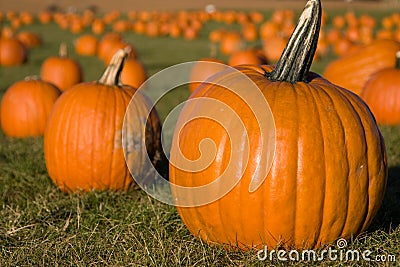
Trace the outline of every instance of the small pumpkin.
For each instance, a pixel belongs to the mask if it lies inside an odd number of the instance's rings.
[[[179,163],[183,154],[185,162],[191,159],[194,171],[185,169],[178,165],[170,163],[170,180],[173,184],[189,187],[198,187],[215,182],[224,174],[226,179],[238,182],[228,193],[205,204],[196,205],[196,197],[186,191],[172,190],[173,200],[187,199],[188,203],[176,207],[183,221],[193,235],[198,235],[206,242],[232,245],[244,249],[283,246],[287,248],[316,248],[340,238],[348,239],[361,233],[370,225],[380,206],[384,195],[387,176],[386,152],[383,139],[373,117],[364,101],[352,92],[333,84],[316,74],[309,71],[316,48],[321,18],[320,0],[309,0],[289,41],[276,66],[240,66],[236,69],[246,75],[246,79],[226,71],[215,74],[209,81],[199,86],[182,109],[175,130],[171,150],[170,162]],[[247,78],[253,81],[268,102],[274,119],[275,128],[274,145],[265,140],[252,108],[237,95],[224,87],[216,85],[210,82],[234,82],[242,86]],[[222,113],[221,106],[208,105],[200,99],[208,98],[231,108],[245,128],[235,127],[234,118],[227,118],[223,128],[210,117],[204,118],[202,114]],[[275,155],[265,154],[261,142],[276,147]],[[206,140],[213,140],[212,154],[202,146],[197,146]],[[207,166],[199,165],[201,155],[212,160]],[[254,191],[248,190],[254,181],[263,181]],[[256,104],[259,98],[258,94],[250,94],[252,88],[248,88],[249,95]],[[271,159],[272,163],[270,170],[267,164]],[[249,139],[247,149],[244,140]],[[235,130],[228,133],[229,126]],[[249,162],[245,163],[247,151]],[[237,144],[232,140],[243,140]],[[213,190],[204,194],[214,194]]]
[[[52,13],[49,11],[42,10],[44,11],[40,11],[37,16],[40,23],[43,24],[48,24],[52,21],[53,17]]]
[[[42,63],[40,71],[40,75],[43,80],[50,82],[57,86],[61,91],[65,91],[72,86],[81,82],[82,82],[83,76],[81,65],[75,59],[68,57],[67,49],[67,45],[65,43],[61,43],[58,56],[52,56],[45,59]]]
[[[102,19],[95,18],[97,19],[94,19],[92,24],[91,29],[94,34],[102,34],[105,30],[105,25],[104,21],[100,20]]]
[[[16,38],[22,42],[27,48],[33,48],[38,47],[42,45],[42,39],[40,35],[34,32],[26,31],[22,31],[17,34]]]
[[[28,77],[23,80],[16,82],[8,88],[2,98],[0,108],[0,116],[1,126],[5,135],[12,137],[20,137],[18,138],[39,136],[43,135],[48,118],[53,105],[60,94],[60,90],[52,84],[39,79],[36,77]]]
[[[391,125],[395,125],[400,124],[400,52],[396,52],[396,62],[395,66],[383,69],[373,74],[366,83],[362,91],[361,96],[366,102],[374,115],[378,124]]]
[[[147,78],[147,72],[144,65],[143,64],[139,59],[128,58],[125,60],[124,67],[121,73],[121,82],[124,84],[129,85],[135,88],[139,88],[142,84]]]
[[[16,38],[11,36],[12,37],[0,37],[0,66],[15,66],[20,65],[26,62],[28,58],[28,52],[26,48],[22,42]]]
[[[220,50],[223,54],[228,55],[232,54],[232,53],[240,50],[243,49],[244,43],[244,41],[240,33],[234,31],[230,31],[223,34],[221,38],[220,45]]]
[[[98,40],[96,36],[90,34],[86,34],[77,38],[74,43],[76,53],[79,55],[86,56],[93,56],[97,54],[97,52]]]
[[[344,56],[337,59],[328,64],[325,69],[323,75],[325,78],[336,84],[352,91],[359,95],[366,82],[373,73],[381,69],[395,66],[395,54],[400,48],[400,43],[393,40],[375,40],[375,41],[362,47],[358,48],[353,52],[345,54]]]
[[[151,108],[150,100],[143,94],[132,87],[120,84],[119,77],[127,53],[123,50],[118,50],[99,81],[79,83],[63,93],[53,108],[44,137],[44,150],[46,165],[51,179],[62,191],[71,192],[97,190],[127,190],[133,182],[128,166],[136,175],[146,175],[148,170],[142,163],[147,155],[152,159],[154,164],[159,161],[162,152],[161,145],[161,126],[156,110]],[[135,102],[128,106],[135,93]],[[146,147],[140,145],[144,139]],[[125,141],[121,140],[124,132]],[[125,118],[127,123],[123,124]]]

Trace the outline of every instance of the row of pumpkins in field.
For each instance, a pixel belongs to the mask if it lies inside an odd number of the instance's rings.
[[[226,56],[235,51],[247,48],[255,43],[260,47],[270,62],[277,62],[295,26],[295,11],[286,9],[274,11],[270,17],[266,17],[259,11],[236,11],[232,10],[208,12],[204,11],[184,11],[168,12],[130,11],[123,13],[116,11],[107,12],[100,17],[90,10],[85,10],[80,13],[71,13],[43,11],[35,15],[28,12],[18,12],[9,11],[4,14],[0,13],[0,18],[11,31],[17,31],[24,25],[30,25],[37,19],[41,24],[56,23],[61,29],[70,31],[75,34],[79,34],[88,29],[95,35],[103,34],[108,31],[120,33],[133,32],[151,37],[169,36],[173,38],[182,37],[189,40],[197,39],[203,26],[208,22],[213,21],[227,25],[209,32],[209,42],[220,44],[219,51]],[[351,10],[342,15],[329,16],[328,12],[323,12],[320,35],[317,51],[315,55],[316,59],[323,57],[331,50],[337,55],[341,56],[377,39],[392,39],[400,42],[400,15],[395,12],[383,18],[379,21],[371,15],[365,14],[357,16]],[[38,37],[21,36],[24,41],[30,42]],[[232,24],[239,24],[236,30],[232,30]]]
[[[232,92],[211,82],[196,85],[190,97],[195,100],[201,97],[215,99],[231,108],[242,121],[244,128],[232,127],[237,131],[228,133],[212,120],[190,119],[203,114],[219,114],[221,110],[197,101],[187,102],[181,112],[178,120],[184,127],[175,131],[170,154],[170,160],[177,163],[182,155],[193,161],[200,157],[199,144],[206,139],[214,140],[216,153],[213,163],[197,172],[188,171],[173,164],[169,164],[169,179],[174,184],[189,187],[198,187],[216,180],[228,169],[232,175],[244,174],[240,177],[230,177],[238,182],[227,194],[205,205],[176,206],[184,223],[194,235],[198,235],[207,242],[237,245],[243,249],[279,246],[305,248],[319,247],[334,241],[339,237],[349,239],[365,231],[377,213],[384,196],[387,177],[387,165],[384,141],[374,118],[365,102],[356,93],[367,84],[379,86],[368,90],[377,94],[382,106],[392,106],[396,83],[390,84],[398,78],[395,56],[400,47],[395,40],[375,41],[344,56],[328,66],[323,77],[309,71],[317,49],[322,13],[319,0],[309,0],[276,66],[255,64],[235,65],[236,69],[251,80],[269,103],[274,120],[275,130],[271,140],[265,143],[256,118],[245,102]],[[165,160],[160,141],[161,124],[156,111],[142,90],[119,83],[124,61],[134,49],[117,49],[100,81],[77,83],[61,92],[55,85],[43,80],[20,81],[10,87],[1,100],[1,124],[6,135],[13,135],[11,131],[28,125],[33,128],[23,130],[23,136],[44,131],[44,151],[46,164],[51,180],[64,191],[103,189],[127,189],[133,181],[129,171],[138,176],[143,175],[149,170],[143,163],[148,154],[156,168]],[[210,81],[236,82],[230,73],[214,71]],[[235,151],[230,140],[230,133],[244,141]],[[273,156],[263,153],[262,145],[273,145],[276,150]],[[172,192],[174,199],[192,199],[178,190]],[[265,179],[256,190],[249,191],[252,182]],[[193,74],[197,81],[204,70],[200,64]],[[127,109],[132,96],[138,94],[132,109]],[[260,101],[249,88],[251,101]],[[389,95],[389,100],[385,101],[381,95]],[[387,113],[388,118],[395,117],[395,113]],[[246,145],[242,136],[247,136],[249,141]],[[374,79],[383,79],[383,82],[370,82]],[[250,162],[245,165],[246,152]],[[361,95],[368,95],[365,87]],[[237,161],[230,161],[232,154]],[[352,82],[348,87],[343,82]],[[123,141],[122,134],[128,137]]]

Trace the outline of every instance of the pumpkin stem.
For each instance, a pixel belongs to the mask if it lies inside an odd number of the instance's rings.
[[[396,60],[395,67],[396,69],[400,69],[400,51],[399,51],[397,52],[396,53]]]
[[[119,49],[113,56],[109,64],[99,81],[99,83],[106,85],[112,86],[119,85],[120,83],[120,76],[126,57],[127,59],[128,52],[128,48],[124,49]]]
[[[272,72],[266,73],[267,78],[273,81],[283,81],[293,83],[304,81],[306,76],[309,71],[317,46],[321,21],[321,13],[322,13],[320,0],[308,0],[308,1],[290,38],[275,68]]]
[[[68,53],[67,44],[63,42],[60,44],[59,51],[59,57],[64,58],[68,57]]]
[[[41,80],[41,77],[38,75],[29,75],[31,76],[27,76],[23,79],[26,81],[30,81],[32,80],[37,81]]]

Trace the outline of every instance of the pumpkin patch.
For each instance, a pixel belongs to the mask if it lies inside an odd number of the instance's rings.
[[[385,0],[357,1],[233,1],[221,0],[211,3],[191,1],[99,1],[93,2],[72,0],[55,2],[19,0],[0,3],[0,234],[0,266],[91,266],[95,265],[128,266],[255,266],[396,265],[399,258],[400,170],[400,121],[397,115],[398,54],[400,38],[400,17],[396,1]],[[330,258],[329,252],[337,250],[337,258]]]

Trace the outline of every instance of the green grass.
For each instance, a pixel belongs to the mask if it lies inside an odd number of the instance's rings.
[[[282,266],[288,265],[297,266],[309,265],[314,266],[359,266],[361,262],[280,262],[258,261],[256,251],[245,252],[225,249],[221,246],[209,246],[190,234],[180,219],[174,207],[163,204],[149,197],[140,190],[132,189],[127,192],[92,192],[84,194],[66,194],[61,192],[52,183],[47,173],[43,155],[43,138],[16,139],[6,137],[0,130],[0,266],[101,266],[105,265],[116,266]],[[389,174],[388,185],[383,205],[369,230],[351,242],[348,248],[362,251],[369,249],[373,255],[396,255],[398,265],[400,261],[400,151],[400,127],[381,127],[388,151]],[[130,33],[123,36],[134,45],[151,75],[173,64],[194,60],[209,55],[210,50],[207,38],[208,31],[214,28],[224,26],[216,23],[208,23],[203,30],[199,40],[193,41],[165,38],[152,39]],[[98,79],[104,69],[102,62],[95,57],[83,58],[74,54],[72,43],[77,36],[59,29],[55,24],[44,26],[35,24],[24,28],[41,33],[44,41],[44,46],[30,51],[29,61],[23,66],[7,68],[0,67],[0,97],[11,84],[29,75],[39,74],[39,67],[44,58],[57,53],[59,42],[66,41],[70,46],[70,55],[78,60],[83,66],[85,81]],[[167,96],[158,107],[162,119],[173,106],[185,99],[188,95],[184,87]],[[333,55],[313,64],[312,70],[320,73]],[[392,265],[381,263],[382,266]]]

